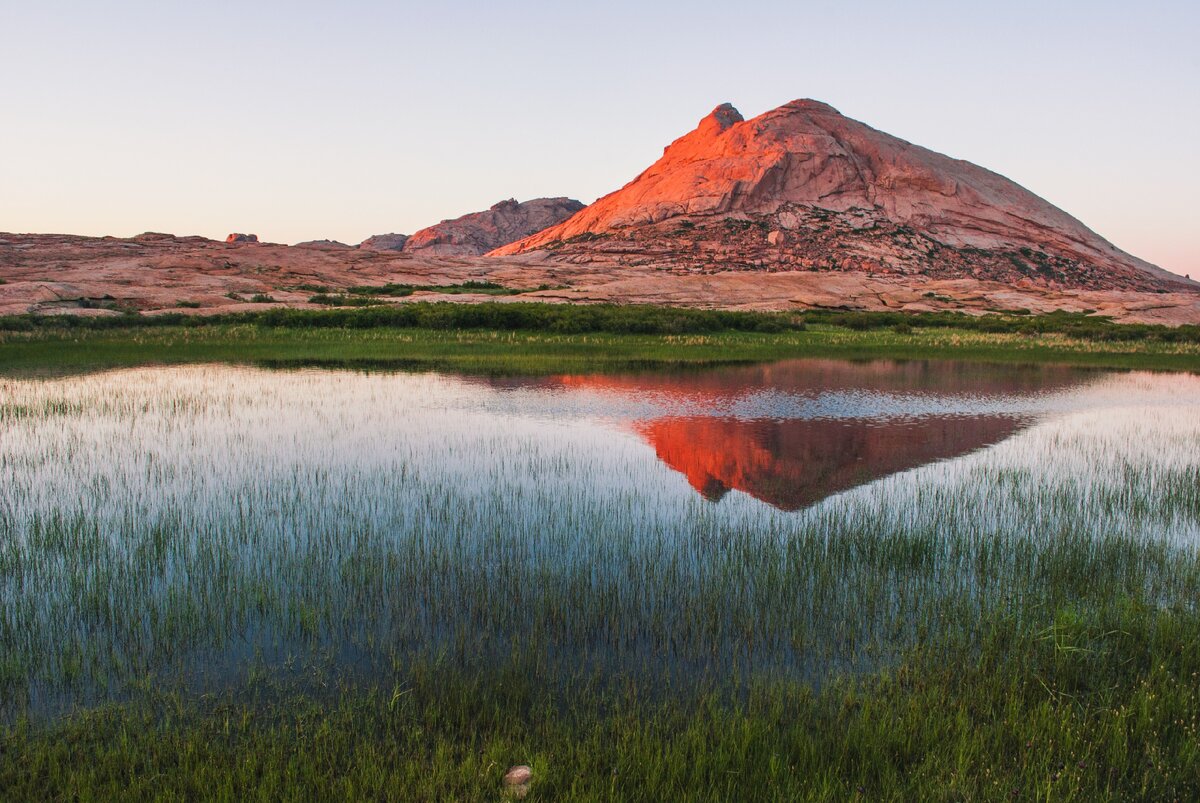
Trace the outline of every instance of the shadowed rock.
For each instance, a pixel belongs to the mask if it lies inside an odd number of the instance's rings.
[[[359,249],[363,250],[378,251],[402,251],[409,237],[404,234],[391,233],[371,236],[358,245]]]
[[[404,247],[405,252],[421,251],[437,255],[481,255],[564,221],[584,207],[579,201],[562,197],[536,199],[520,203],[512,199],[497,203],[488,210],[445,221],[417,232],[409,237]]]
[[[227,236],[225,242],[232,244],[247,243],[258,243],[259,240],[256,234],[232,233]]]

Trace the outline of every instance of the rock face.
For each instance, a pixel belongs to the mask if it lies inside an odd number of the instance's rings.
[[[601,261],[589,253],[577,265],[544,251],[513,257],[462,257],[344,248],[297,248],[279,244],[233,245],[196,236],[145,235],[129,238],[0,233],[0,315],[21,314],[117,315],[117,308],[192,314],[246,309],[237,299],[264,293],[289,306],[309,307],[313,284],[338,289],[370,284],[450,285],[491,280],[512,288],[543,288],[512,296],[456,294],[440,297],[424,294],[388,300],[397,303],[431,299],[461,302],[549,301],[559,303],[629,303],[753,310],[793,310],[820,308],[913,312],[955,310],[977,315],[999,310],[1094,312],[1120,321],[1171,325],[1200,323],[1200,292],[1184,287],[1169,293],[1120,290],[1058,289],[970,279],[937,279],[924,276],[874,275],[860,271],[820,272],[810,270],[701,272],[688,269],[657,270],[635,262]]]
[[[380,251],[402,251],[409,238],[406,234],[389,233],[371,236],[359,244],[358,248],[363,250]]]
[[[230,244],[247,243],[259,243],[258,236],[254,234],[232,233],[227,236],[225,242]]]
[[[339,250],[353,248],[349,245],[338,241],[325,239],[314,240],[297,243],[294,247],[305,248],[314,248]]]
[[[562,197],[536,199],[519,203],[513,198],[496,204],[488,210],[445,221],[417,232],[409,238],[402,249],[407,252],[424,252],[428,254],[464,256],[480,255],[534,234],[569,218],[584,207],[579,201]]]
[[[1155,291],[1187,289],[1187,281],[1117,249],[1074,218],[1011,181],[986,169],[921,148],[847,118],[823,102],[798,100],[747,121],[730,104],[719,106],[693,131],[667,147],[661,159],[620,190],[602,198],[564,222],[491,253],[501,256],[541,250],[573,263],[645,264],[701,272],[732,270],[814,270],[863,271],[876,275],[917,275],[943,279],[972,278],[1024,286]]]

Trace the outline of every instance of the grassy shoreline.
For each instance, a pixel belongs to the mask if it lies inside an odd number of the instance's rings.
[[[645,487],[576,498],[562,492],[595,470],[567,442],[537,451],[521,431],[344,470],[315,459],[342,443],[402,443],[437,417],[374,384],[442,381],[437,376],[269,374],[205,367],[234,376],[185,392],[152,373],[4,383],[12,444],[27,436],[42,447],[5,455],[12,517],[0,518],[0,585],[10,603],[0,623],[0,795],[3,800],[498,800],[509,765],[534,767],[528,800],[1189,800],[1200,796],[1200,552],[1177,525],[1200,520],[1195,431],[1177,420],[1131,428],[1162,462],[1115,453],[1085,427],[1046,434],[1059,459],[1029,468],[1026,451],[958,478],[870,497],[793,526],[733,529],[701,510],[660,505]],[[767,316],[625,310],[586,319],[539,309],[467,325],[450,306],[426,305],[446,325],[401,326],[370,311],[196,323],[102,319],[96,325],[22,319],[0,322],[0,375],[64,374],[149,364],[215,363],[441,369],[495,374],[635,370],[807,357],[965,360],[1200,371],[1200,343],[1075,319],[1014,317],[993,332],[970,320]],[[244,671],[211,688],[191,685],[186,670],[261,628],[283,648],[232,658]],[[488,495],[437,462],[479,448],[497,450]],[[274,477],[254,455],[277,441],[301,452],[300,468]],[[29,699],[58,688],[76,708],[44,714]],[[187,493],[155,509],[152,490],[181,476]],[[241,454],[246,481],[205,490]],[[380,658],[358,675],[337,644]],[[395,403],[367,420],[352,400],[379,397]],[[298,440],[270,425],[281,409],[300,424]],[[1086,499],[1073,483],[1072,459],[1087,467]],[[1193,383],[1193,377],[1137,376],[1119,381]],[[194,446],[214,432],[231,434],[206,454]],[[801,672],[807,658],[832,669],[814,679]],[[129,475],[87,469],[96,457]],[[98,698],[69,694],[95,680]]]
[[[1200,371],[1200,336],[1189,328],[1133,327],[1069,315],[983,319],[952,315],[901,316],[893,313],[814,314],[732,313],[662,308],[581,308],[531,304],[411,304],[397,310],[374,308],[309,312],[288,310],[215,318],[177,316],[70,319],[23,317],[0,320],[0,372],[79,371],[152,364],[226,362],[287,367],[316,366],[394,369],[439,369],[472,373],[529,374],[698,366],[814,357],[856,359],[946,359],[1006,363],[1057,363],[1099,368]]]

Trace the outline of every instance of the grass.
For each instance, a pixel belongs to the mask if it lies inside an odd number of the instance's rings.
[[[386,303],[373,296],[361,296],[341,294],[317,293],[308,299],[309,303],[339,307],[361,307],[372,306]]]
[[[755,684],[737,704],[708,692],[669,701],[639,699],[634,691],[601,698],[581,681],[578,702],[564,711],[518,670],[475,676],[428,665],[390,686],[340,689],[325,703],[264,682],[257,688],[196,701],[164,693],[135,705],[104,707],[46,731],[18,728],[1,741],[0,786],[16,798],[123,799],[496,799],[506,768],[524,762],[533,768],[532,800],[1100,800],[1188,800],[1200,795],[1200,703],[1196,680],[1196,619],[1125,604],[1090,622],[1064,611],[1053,637],[1018,635],[999,620],[982,643],[948,660],[914,654],[896,669],[869,678],[837,682],[817,692],[790,684]],[[1073,640],[1085,646],[1072,650],[1055,645]]]
[[[77,370],[146,364],[221,361],[278,365],[337,365],[367,367],[433,368],[492,373],[529,373],[764,361],[811,356],[848,358],[959,359],[1001,363],[1050,362],[1094,367],[1200,371],[1200,345],[1189,330],[1122,326],[1067,316],[1014,316],[999,322],[956,316],[894,318],[892,314],[809,314],[805,316],[648,308],[530,304],[455,305],[421,303],[379,307],[371,297],[346,296],[347,302],[369,307],[323,311],[273,310],[266,312],[198,318],[180,315],[68,319],[24,317],[0,319],[0,371]]]
[[[520,289],[509,288],[494,282],[486,281],[469,280],[458,284],[448,285],[421,285],[389,283],[382,285],[365,285],[348,287],[346,291],[350,295],[396,297],[407,297],[418,291],[424,291],[448,294],[462,294],[467,293],[493,295],[517,295],[529,291]]]
[[[1200,792],[1200,548],[1200,435],[1195,376],[1139,373],[1090,376],[1083,390],[1110,407],[1065,407],[991,449],[887,477],[789,515],[736,495],[708,504],[627,431],[594,423],[627,414],[601,398],[573,408],[560,392],[505,381],[385,372],[265,371],[216,363],[442,365],[498,374],[758,360],[790,356],[980,356],[1000,362],[1069,362],[1186,368],[1196,365],[1194,343],[933,326],[812,321],[759,333],[760,319],[733,317],[715,331],[644,334],[348,325],[356,311],[304,327],[249,323],[58,326],[22,319],[4,328],[0,366],[19,375],[168,363],[209,363],[0,380],[0,799],[496,799],[507,767],[528,762],[536,773],[529,800],[1001,800],[1194,799]],[[707,327],[719,318],[598,312],[571,324]]]
[[[382,285],[363,285],[347,287],[343,292],[334,292],[328,287],[309,285],[299,288],[313,290],[317,293],[308,299],[310,303],[336,307],[359,307],[378,306],[386,304],[385,298],[398,298],[410,296],[419,291],[433,292],[452,295],[459,294],[479,294],[495,296],[518,295],[529,291],[510,288],[488,281],[467,281],[459,284],[449,285],[420,285],[389,283]],[[549,289],[544,286],[538,289]]]

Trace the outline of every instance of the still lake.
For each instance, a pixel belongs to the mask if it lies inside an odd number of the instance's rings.
[[[157,687],[226,688],[260,672],[304,676],[315,668],[365,681],[415,665],[481,669],[519,664],[544,677],[641,678],[647,687],[751,676],[821,679],[832,673],[876,665],[938,628],[959,627],[966,639],[981,610],[1022,613],[1067,600],[1093,566],[1169,605],[1194,595],[1196,578],[1172,573],[1172,555],[1200,544],[1200,376],[935,362],[804,360],[688,371],[514,378],[221,366],[152,367],[57,378],[0,378],[0,705],[5,715],[49,713]]]

